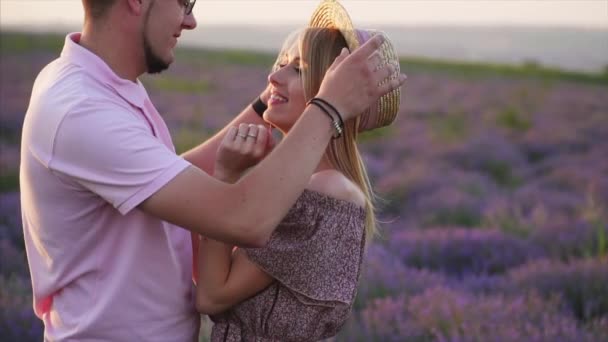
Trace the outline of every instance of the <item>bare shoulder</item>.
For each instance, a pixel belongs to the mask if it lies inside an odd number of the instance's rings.
[[[365,207],[366,199],[364,194],[355,183],[351,181],[344,175],[340,172],[336,170],[325,170],[314,174],[313,174],[307,187],[307,189],[324,194],[330,197],[345,201],[351,202],[360,207]]]

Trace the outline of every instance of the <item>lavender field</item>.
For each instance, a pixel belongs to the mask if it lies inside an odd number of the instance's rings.
[[[352,317],[335,341],[608,341],[608,74],[583,74],[547,69],[537,64],[517,66],[463,64],[404,58],[400,67],[409,75],[403,93],[401,114],[394,126],[363,135],[360,145],[379,199],[382,233],[367,250],[364,273]],[[35,76],[43,66],[59,54],[63,37],[2,33],[0,43],[0,339],[4,341],[41,341],[43,328],[32,312],[29,275],[25,258],[19,209],[18,176],[20,131]],[[142,78],[155,104],[168,123],[179,151],[183,151],[221,128],[262,90],[274,56],[237,51],[179,50],[177,63],[160,76]],[[206,341],[207,323],[200,339]]]

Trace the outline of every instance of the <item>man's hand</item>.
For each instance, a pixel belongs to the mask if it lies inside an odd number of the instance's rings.
[[[405,81],[405,75],[401,74],[396,78],[384,83],[383,82],[395,72],[395,67],[389,64],[381,65],[382,60],[377,49],[382,45],[384,38],[380,35],[376,35],[350,54],[345,47],[342,52],[335,60],[328,70],[321,85],[317,96],[333,104],[340,113],[345,121],[359,115],[381,96],[401,86]]]
[[[243,175],[246,170],[255,165],[260,161],[271,151],[274,146],[274,140],[267,128],[262,125],[245,124],[241,123],[238,129],[234,126],[229,129],[218,149],[215,164],[214,177],[225,182],[234,183]]]

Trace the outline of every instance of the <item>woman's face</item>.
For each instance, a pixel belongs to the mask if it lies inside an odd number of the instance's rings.
[[[287,50],[279,60],[277,67],[268,77],[269,82],[271,85],[271,95],[268,104],[268,108],[264,114],[264,119],[284,133],[288,132],[298,119],[304,110],[306,105],[301,74],[302,63],[301,62],[297,43],[292,48]]]

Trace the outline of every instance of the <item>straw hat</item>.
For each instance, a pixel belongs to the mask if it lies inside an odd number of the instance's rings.
[[[375,30],[359,30],[355,29],[347,12],[341,4],[336,0],[323,0],[312,15],[309,23],[309,27],[323,28],[334,28],[339,30],[344,37],[351,52],[358,48],[363,43],[378,34],[382,35],[385,39],[379,50],[384,64],[391,63],[396,67],[395,73],[390,78],[398,78],[400,74],[399,64],[399,60],[395,50],[387,35],[383,32]],[[398,88],[381,97],[364,113],[360,117],[359,130],[364,131],[389,125],[394,121],[399,110],[400,100],[400,88]]]

